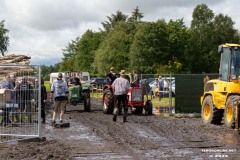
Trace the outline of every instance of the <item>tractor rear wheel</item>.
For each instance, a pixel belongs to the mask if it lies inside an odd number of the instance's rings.
[[[219,125],[219,123],[220,125],[222,120],[223,114],[223,110],[219,109],[216,108],[213,104],[212,96],[207,96],[204,100],[202,105],[201,114],[202,119],[204,124],[210,124],[210,123]]]
[[[231,128],[235,128],[236,115],[237,116],[238,116],[238,120],[239,119],[239,115],[237,115],[236,114],[236,108],[237,106],[238,108],[237,103],[240,99],[239,96],[232,96],[228,98],[226,103],[224,115],[224,121],[226,126]]]
[[[108,88],[104,90],[103,97],[102,105],[103,113],[106,114],[111,114],[113,113],[114,105],[114,99],[113,94],[109,88]]]

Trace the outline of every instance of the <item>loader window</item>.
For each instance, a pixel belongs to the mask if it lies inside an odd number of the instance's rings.
[[[231,77],[234,77],[234,79],[238,79],[238,77],[240,73],[240,50],[238,49],[236,49],[232,48],[232,52],[231,63]]]
[[[221,55],[220,69],[219,71],[221,76],[220,79],[223,80],[227,81],[228,79],[228,73],[229,59],[229,55],[230,51],[229,53],[229,48],[223,48],[223,53]]]

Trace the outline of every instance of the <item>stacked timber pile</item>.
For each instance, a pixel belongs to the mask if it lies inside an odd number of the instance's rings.
[[[30,64],[30,60],[28,60],[32,58],[31,57],[24,55],[20,55],[10,54],[12,55],[8,55],[1,57],[0,58],[0,65],[6,64],[9,65],[28,65]]]
[[[20,55],[10,54],[12,55],[7,55],[0,57],[0,81],[2,80],[4,76],[8,74],[12,74],[16,76],[16,77],[21,76],[28,76],[34,74],[34,72],[32,66],[30,66],[30,61],[31,57],[24,55]]]

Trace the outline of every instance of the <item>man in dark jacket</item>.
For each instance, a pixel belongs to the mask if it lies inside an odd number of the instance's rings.
[[[41,80],[41,89],[40,87],[41,91],[41,98],[40,96],[41,100],[41,113],[42,123],[45,123],[46,118],[45,109],[45,104],[47,99],[47,95],[46,88],[44,85],[44,82],[45,81]],[[38,107],[38,97],[39,89],[38,85],[39,87],[39,83],[38,79],[35,79],[35,87],[36,85],[35,95],[37,107]]]
[[[107,84],[112,84],[116,78],[116,76],[114,74],[114,70],[115,70],[113,66],[112,68],[111,66],[110,71],[106,76]]]
[[[72,77],[70,79],[68,83],[69,86],[72,86],[81,85],[80,79],[77,77],[75,73],[74,73]]]
[[[32,115],[31,104],[31,100],[33,96],[33,88],[29,82],[27,81],[27,77],[23,77],[22,80],[22,82],[17,86],[16,91],[17,94],[19,99],[17,100],[19,101],[20,113],[21,123],[23,123],[23,116],[25,109],[25,107],[27,107],[26,110],[28,118],[28,122],[31,123],[32,123]]]

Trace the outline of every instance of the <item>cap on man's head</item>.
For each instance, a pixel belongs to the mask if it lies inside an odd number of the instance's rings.
[[[122,71],[118,74],[122,75],[125,75],[125,70],[121,70]]]
[[[110,71],[114,71],[115,69],[116,68],[112,67],[111,66]]]
[[[162,78],[160,75],[159,78]]]

